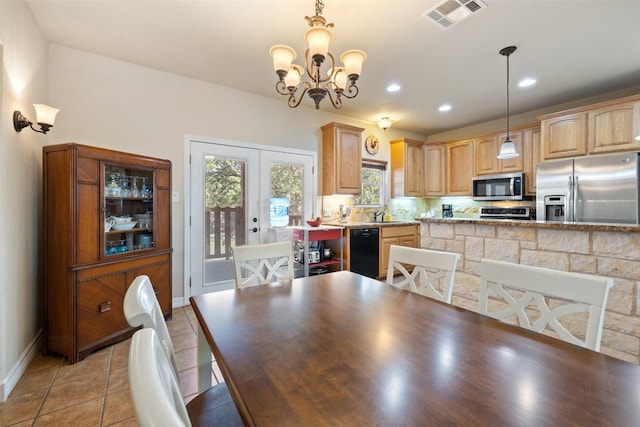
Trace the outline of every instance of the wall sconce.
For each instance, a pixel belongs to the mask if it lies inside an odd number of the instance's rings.
[[[56,115],[60,110],[44,104],[33,104],[36,111],[36,123],[40,126],[40,130],[34,128],[33,123],[18,110],[14,111],[13,118],[14,128],[18,133],[24,128],[28,126],[36,132],[46,134],[54,124]]]
[[[384,117],[378,122],[378,126],[385,131],[392,125],[393,121],[388,117]]]

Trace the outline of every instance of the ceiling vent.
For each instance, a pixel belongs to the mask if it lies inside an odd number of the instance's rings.
[[[443,29],[447,29],[463,21],[482,10],[486,9],[487,5],[482,0],[444,0],[432,8],[426,11],[421,16],[426,19],[434,22]]]

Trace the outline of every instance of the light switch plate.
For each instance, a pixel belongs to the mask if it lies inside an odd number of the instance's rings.
[[[172,202],[176,203],[179,202],[179,193],[177,192],[173,192],[172,195]]]

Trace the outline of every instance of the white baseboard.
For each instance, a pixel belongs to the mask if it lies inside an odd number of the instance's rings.
[[[177,308],[182,307],[189,304],[189,303],[187,300],[185,303],[185,298],[183,297],[177,297],[172,299],[172,306],[173,308]]]
[[[40,329],[21,355],[19,359],[0,384],[0,402],[6,401],[19,380],[26,370],[29,364],[33,359],[41,347],[42,333],[42,329]]]

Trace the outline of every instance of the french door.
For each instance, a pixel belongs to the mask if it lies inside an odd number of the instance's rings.
[[[231,246],[291,240],[291,231],[287,226],[303,224],[303,219],[310,217],[315,210],[315,181],[314,177],[315,153],[296,151],[279,151],[269,147],[240,146],[236,143],[190,140],[190,226],[189,231],[190,255],[184,266],[190,268],[190,295],[234,288],[234,275]]]

